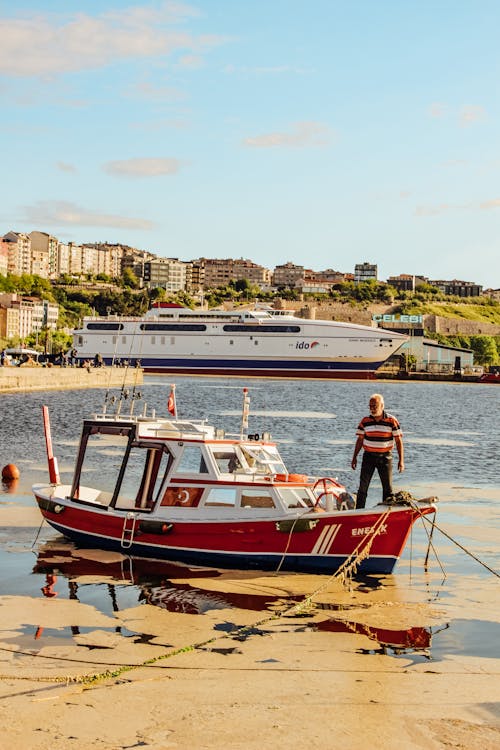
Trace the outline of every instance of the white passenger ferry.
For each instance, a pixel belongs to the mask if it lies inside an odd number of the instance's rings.
[[[133,365],[140,363],[145,372],[153,373],[314,378],[371,378],[378,367],[407,340],[406,336],[379,328],[335,321],[300,319],[289,311],[268,308],[248,310],[193,310],[165,303],[157,303],[144,317],[85,317],[81,329],[74,330],[73,343],[79,361],[92,360],[98,353],[107,365],[126,361]]]

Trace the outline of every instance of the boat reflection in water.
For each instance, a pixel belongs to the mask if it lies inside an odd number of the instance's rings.
[[[245,591],[211,591],[195,585],[197,580],[220,578],[222,572],[216,569],[192,567],[160,561],[155,562],[91,549],[80,549],[65,540],[48,543],[41,547],[32,573],[45,575],[45,584],[40,588],[44,596],[52,598],[64,593],[65,586],[61,578],[67,580],[67,598],[79,600],[79,591],[89,586],[94,587],[93,600],[95,604],[95,588],[105,586],[105,597],[110,599],[113,611],[120,611],[118,596],[120,588],[134,586],[137,592],[137,602],[150,604],[171,612],[200,615],[212,610],[233,608],[261,612],[274,609],[279,603],[284,608],[305,598],[303,594],[289,595],[266,593],[249,593]],[[394,655],[421,653],[430,659],[429,652],[434,631],[431,627],[411,627],[404,629],[392,629],[372,626],[348,620],[331,618],[310,624],[312,629],[337,633],[351,633],[366,636],[378,645],[372,649],[359,649],[359,653],[380,653]],[[72,635],[79,634],[79,627],[73,626],[71,630]],[[365,577],[359,577],[363,587],[359,590],[366,590]],[[109,602],[102,601],[102,609],[109,609]],[[38,629],[36,638],[40,637],[43,629]],[[334,605],[335,609],[344,609],[343,605]],[[120,626],[115,631],[125,634]],[[123,608],[130,606],[130,599]],[[328,610],[333,605],[325,605]]]
[[[132,584],[138,588],[137,600],[174,612],[189,614],[200,614],[215,609],[236,608],[262,612],[278,601],[300,601],[303,597],[230,591],[211,591],[196,587],[195,580],[202,578],[218,578],[222,573],[216,569],[192,567],[163,561],[153,561],[93,550],[78,549],[71,543],[63,540],[58,544],[50,543],[40,548],[33,572],[45,574],[46,582],[41,591],[47,597],[57,596],[57,575],[68,579],[70,598],[78,598],[74,595],[78,586],[107,584],[110,594],[115,601],[113,606],[114,612],[119,610],[116,594],[116,586],[122,584]],[[185,579],[193,579],[193,584],[184,583]],[[183,579],[178,584],[175,579]]]
[[[343,620],[327,619],[314,625],[315,629],[339,633],[353,633],[366,636],[378,644],[379,649],[361,649],[360,653],[380,653],[396,655],[406,654],[413,652],[426,652],[430,649],[433,632],[432,627],[413,627],[395,630],[386,628],[376,627],[360,623]]]

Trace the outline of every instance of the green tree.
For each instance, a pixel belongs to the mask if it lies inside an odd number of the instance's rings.
[[[474,352],[474,358],[476,362],[482,365],[488,365],[497,363],[498,359],[498,352],[495,340],[492,336],[482,335],[475,335],[470,337],[470,346]]]
[[[128,287],[134,289],[139,289],[139,281],[137,277],[134,273],[130,268],[126,267],[123,270],[121,278],[121,286]]]

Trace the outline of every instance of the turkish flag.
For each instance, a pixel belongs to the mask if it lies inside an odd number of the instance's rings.
[[[167,406],[168,411],[172,416],[176,417],[176,407],[174,390],[172,389],[169,395]]]

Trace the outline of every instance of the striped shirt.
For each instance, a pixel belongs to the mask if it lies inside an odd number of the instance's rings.
[[[357,428],[356,435],[363,438],[363,447],[365,451],[375,453],[390,453],[394,446],[394,438],[402,436],[401,428],[397,419],[392,415],[384,411],[381,420],[376,420],[371,416],[367,416],[362,419]]]

